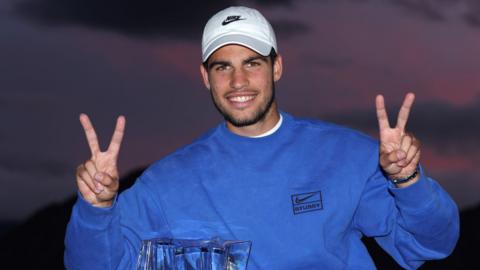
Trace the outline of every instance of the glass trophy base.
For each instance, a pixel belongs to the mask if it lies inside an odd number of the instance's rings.
[[[218,238],[206,239],[179,239],[160,238],[142,241],[141,249],[138,256],[136,269],[139,270],[246,270],[251,246],[251,241],[226,240],[222,240]]]

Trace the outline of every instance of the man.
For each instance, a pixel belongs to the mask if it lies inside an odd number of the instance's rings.
[[[453,201],[435,181],[427,177],[420,163],[420,142],[404,129],[415,97],[411,92],[407,95],[399,112],[396,127],[390,127],[382,96],[377,96],[376,103],[380,134],[379,143],[357,132],[325,122],[299,119],[279,110],[276,105],[274,83],[282,77],[282,57],[278,52],[273,28],[258,11],[243,7],[232,7],[215,14],[205,26],[203,37],[201,74],[215,105],[226,121],[192,143],[157,162],[145,171],[132,188],[117,196],[118,186],[117,158],[125,126],[124,116],[119,117],[108,151],[101,151],[93,128],[86,114],[80,116],[92,154],[91,158],[77,168],[77,182],[80,194],[73,211],[66,238],[65,263],[69,269],[134,269],[141,240],[158,237],[204,239],[215,237],[253,241],[248,269],[375,269],[374,265],[361,240],[362,235],[373,237],[403,268],[416,269],[426,260],[443,258],[452,251],[458,237],[458,211]]]

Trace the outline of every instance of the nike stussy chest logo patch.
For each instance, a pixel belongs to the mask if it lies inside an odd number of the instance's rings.
[[[323,208],[322,198],[321,193],[320,191],[316,191],[312,192],[299,194],[295,194],[291,195],[292,207],[294,215],[308,212],[322,210]]]
[[[234,15],[232,16],[228,16],[222,23],[223,27],[224,26],[230,23],[240,20],[245,20],[245,18],[240,18],[242,17],[238,15]]]

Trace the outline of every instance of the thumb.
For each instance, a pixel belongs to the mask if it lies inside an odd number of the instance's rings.
[[[399,169],[400,169],[397,164],[401,163],[401,161],[406,159],[407,155],[403,150],[393,150],[395,151],[387,152],[381,154],[380,159],[380,164],[383,170],[387,172],[388,173],[396,173],[395,171]]]
[[[119,180],[104,172],[97,172],[94,177],[95,178],[95,182],[104,186],[110,187],[111,186],[116,182]]]

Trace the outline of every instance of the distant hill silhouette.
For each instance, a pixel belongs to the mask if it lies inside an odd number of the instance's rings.
[[[64,239],[66,226],[70,217],[71,209],[77,197],[73,196],[62,203],[49,205],[37,212],[24,222],[16,226],[0,236],[0,255],[1,269],[64,269],[63,262]],[[429,262],[422,266],[420,270],[464,270],[471,270],[480,269],[480,265],[477,261],[480,254],[478,247],[480,240],[480,205],[461,212],[461,236],[454,253],[445,260]],[[377,245],[373,239],[363,239],[372,256],[378,269],[383,270],[391,270],[402,269]],[[121,180],[120,191],[124,190],[131,186],[142,172],[144,168],[133,171]]]
[[[461,211],[460,216],[460,237],[454,252],[447,258],[443,260],[433,261],[429,261],[419,268],[422,270],[480,270],[480,251],[479,247],[480,239],[480,205],[472,208]],[[402,268],[400,267],[377,245],[373,239],[367,239],[363,238],[373,258],[378,269],[401,270]]]
[[[64,238],[67,224],[69,220],[72,208],[76,200],[76,196],[73,196],[62,203],[52,204],[38,211],[23,223],[18,225],[0,237],[0,269],[65,269],[63,265]],[[121,179],[120,192],[130,187],[141,174],[145,168],[141,168],[133,171],[125,177]]]
[[[9,231],[10,231],[11,228],[15,227],[18,223],[19,222],[9,221],[0,221],[0,239],[1,237],[1,236]]]

